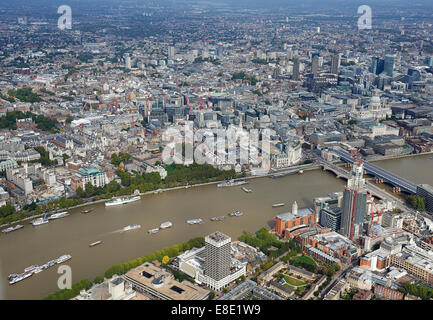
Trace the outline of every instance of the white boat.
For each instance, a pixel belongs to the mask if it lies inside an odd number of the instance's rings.
[[[113,206],[118,205],[125,204],[136,201],[140,200],[142,198],[139,196],[136,196],[132,197],[122,197],[114,199],[105,203],[105,206]]]
[[[158,232],[159,230],[159,228],[156,228],[148,230],[149,235],[150,234],[154,234]]]
[[[38,267],[32,272],[36,274],[42,272],[44,269],[42,267]]]
[[[242,216],[243,214],[243,212],[237,211],[236,212],[230,213],[229,216],[234,217]]]
[[[232,179],[221,183],[217,184],[217,187],[228,187],[237,186],[241,185],[246,184],[249,182],[244,180],[238,180],[236,181]]]
[[[228,217],[224,216],[218,216],[220,217],[215,217],[209,219],[212,221],[222,221],[226,219]]]
[[[172,222],[168,221],[166,222],[161,223],[160,228],[160,229],[164,229],[172,227]]]
[[[8,280],[10,280],[10,281],[19,276],[19,274],[11,274],[8,276]]]
[[[24,227],[23,225],[17,225],[14,227],[10,227],[1,231],[4,233],[7,233],[15,231]]]
[[[127,231],[141,228],[141,225],[135,224],[133,225],[129,225],[123,228],[123,231]]]
[[[32,272],[39,267],[37,266],[39,265],[34,265],[29,267],[28,267],[24,269],[24,272],[27,273]]]
[[[247,188],[243,187],[241,188],[244,192],[249,193],[253,192],[252,191],[252,189]]]
[[[278,204],[273,204],[272,207],[280,207],[285,205],[285,203],[276,203]]]
[[[32,225],[35,226],[36,226],[48,223],[50,221],[46,218],[40,218],[36,219],[32,221],[31,222]]]
[[[100,240],[95,242],[94,242],[88,245],[91,247],[101,244],[103,242]]]
[[[56,263],[59,264],[64,262],[72,258],[72,256],[67,254],[68,255],[64,255],[60,256],[57,260],[56,258]]]
[[[62,218],[68,216],[69,216],[68,212],[64,211],[64,212],[55,213],[48,217],[49,220],[52,220]]]
[[[23,273],[12,279],[9,283],[11,285],[18,282],[23,280],[33,275],[31,274],[33,273]]]
[[[201,224],[205,222],[203,220],[199,218],[200,219],[191,219],[186,221],[187,223],[192,225],[193,224]]]

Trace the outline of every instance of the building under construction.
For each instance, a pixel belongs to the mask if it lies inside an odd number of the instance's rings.
[[[365,179],[363,179],[363,163],[360,161],[356,161],[352,168],[351,177],[349,178],[343,194],[342,208],[341,225],[340,233],[351,240],[357,240],[362,233],[362,228],[367,208],[367,190],[365,186]]]

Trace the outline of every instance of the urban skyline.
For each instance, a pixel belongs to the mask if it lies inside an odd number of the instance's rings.
[[[432,300],[433,296],[433,9],[431,1],[418,1],[415,6],[399,0],[358,2],[349,0],[309,1],[201,1],[195,0],[131,1],[6,1],[0,1],[0,300],[34,299],[63,300],[207,300],[218,305],[218,301],[274,300],[277,306],[288,301],[355,300]],[[171,314],[208,314],[202,309],[183,309],[181,303]]]

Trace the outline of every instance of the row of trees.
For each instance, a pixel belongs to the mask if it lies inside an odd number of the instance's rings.
[[[193,248],[199,248],[204,246],[205,242],[204,237],[198,237],[190,240],[186,242],[169,247],[144,256],[118,265],[111,266],[104,274],[105,278],[111,278],[114,274],[120,275],[124,274],[130,270],[141,265],[146,262],[151,262],[155,260],[161,261],[166,256],[172,258],[178,255],[182,252],[189,250]]]
[[[29,87],[25,87],[14,90],[12,89],[8,91],[8,95],[16,98],[23,102],[31,102],[29,103],[41,102],[42,100],[34,91],[33,93],[33,89]]]
[[[324,288],[331,282],[332,278],[329,276],[328,276],[324,283],[322,283],[319,287],[313,294],[317,297]]]
[[[421,283],[416,283],[412,284],[408,281],[403,283],[401,289],[400,287],[399,291],[405,294],[410,294],[419,297],[424,300],[429,300],[433,298],[433,288],[430,287],[425,284]]]
[[[44,298],[43,300],[68,300],[78,295],[82,289],[83,289],[87,290],[91,288],[93,284],[90,280],[86,279],[83,279],[76,283],[71,286],[71,289],[64,289],[51,294]]]
[[[40,159],[29,161],[33,163],[36,162],[40,163],[44,166],[51,166],[57,164],[57,161],[55,160],[50,160],[49,156],[49,152],[45,150],[45,148],[41,146],[37,146],[33,148],[40,154]]]
[[[5,217],[15,213],[15,209],[12,205],[8,204],[4,205],[5,206],[0,207],[0,217]]]
[[[2,99],[7,101],[11,103],[14,103],[15,102],[15,98],[5,95],[1,92],[0,93],[0,99]]]
[[[237,80],[239,79],[246,80],[250,81],[251,85],[256,85],[258,81],[255,77],[251,76],[246,76],[245,72],[243,71],[235,73],[232,74],[232,80]]]
[[[205,242],[204,237],[197,237],[199,238],[194,238],[186,242],[168,247],[151,254],[117,265],[111,267],[105,272],[104,276],[96,276],[93,283],[88,279],[84,279],[72,285],[72,289],[63,289],[51,294],[44,298],[44,300],[68,300],[78,295],[82,289],[88,290],[95,284],[99,284],[104,281],[104,277],[108,279],[115,275],[121,275],[138,266],[146,262],[151,262],[155,260],[159,260],[162,262],[165,257],[174,257],[184,251],[189,250],[195,247],[198,248],[204,246]],[[178,271],[176,271],[175,277],[180,280],[186,279],[190,280],[192,279]]]
[[[203,183],[207,182],[227,179],[236,177],[236,173],[233,169],[226,171],[220,170],[210,165],[194,163],[188,166],[180,164],[173,164],[164,168],[167,170],[167,176],[164,181],[164,185],[167,187],[174,187],[182,185]]]
[[[301,252],[301,248],[292,240],[287,242],[283,242],[278,240],[275,235],[271,234],[266,228],[262,228],[256,232],[255,236],[245,233],[240,236],[240,240],[254,247],[258,247],[261,251],[267,255],[272,259],[280,256],[286,252],[290,250],[290,254],[296,254]]]
[[[407,197],[407,201],[411,206],[417,210],[421,211],[425,211],[425,199],[426,198],[415,195],[408,195]]]
[[[127,153],[125,153],[119,152],[118,154],[114,153],[111,157],[111,163],[114,165],[119,166],[120,164],[120,163],[128,161],[131,157],[131,155]]]

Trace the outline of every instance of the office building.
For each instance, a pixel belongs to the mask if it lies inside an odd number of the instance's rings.
[[[300,80],[300,61],[299,57],[295,57],[293,61],[293,72],[292,79],[298,81],[296,80]]]
[[[384,68],[384,60],[379,58],[380,57],[374,57],[373,56],[372,61],[370,72],[375,74],[378,75],[383,72]]]
[[[312,72],[314,76],[317,75],[319,66],[319,57],[318,55],[314,55],[314,57],[312,59]]]
[[[351,177],[349,178],[343,194],[341,226],[340,233],[352,240],[358,239],[362,232],[362,228],[367,208],[367,192],[365,186],[365,179],[363,179],[363,165],[361,161],[355,162],[352,168]]]
[[[384,61],[384,71],[386,75],[392,77],[393,75],[395,60],[395,56],[393,55],[386,55]]]
[[[213,290],[219,291],[226,287],[233,281],[246,274],[246,267],[248,263],[247,259],[238,258],[234,257],[239,254],[237,246],[231,243],[231,238],[219,231],[205,237],[205,246],[200,248],[195,248],[185,252],[177,257],[176,262],[178,264],[179,270],[185,273],[194,279],[197,284],[202,284],[206,285]]]
[[[428,66],[429,67],[433,67],[433,56],[427,56],[424,61],[424,65]]]
[[[333,207],[329,208],[324,208],[320,210],[320,218],[319,223],[320,225],[333,231],[337,231],[340,230],[341,222],[341,215],[342,213],[340,208],[338,207]]]
[[[205,274],[214,280],[218,281],[224,278],[230,274],[230,262],[231,238],[224,234],[219,232],[215,232],[205,238],[206,257],[205,264]]]
[[[375,296],[382,299],[391,300],[402,300],[403,298],[403,293],[397,290],[395,290],[391,288],[377,284],[374,287],[374,292]]]
[[[130,56],[126,56],[125,59],[125,68],[130,69],[132,68],[132,63],[131,58]]]
[[[100,284],[94,286],[88,290],[81,290],[80,294],[71,300],[135,300],[137,296],[136,292],[132,288],[131,283],[126,283],[124,279],[116,275],[114,275],[111,279],[107,279]]]
[[[79,186],[85,191],[86,184],[90,183],[95,187],[103,187],[109,182],[106,175],[105,171],[92,167],[85,168],[84,167],[77,169],[77,174],[72,177],[73,190],[76,190]]]
[[[421,280],[433,285],[433,252],[422,249],[416,245],[412,244],[413,245],[407,245],[401,252],[391,255],[390,260],[392,265],[405,270],[410,274]]]
[[[339,72],[340,62],[340,55],[339,53],[335,53],[332,57],[331,64],[331,74],[336,74],[337,76]]]
[[[168,49],[168,57],[169,59],[173,59],[175,56],[175,47],[173,46],[169,46]]]
[[[205,300],[208,298],[210,291],[188,281],[184,280],[181,282],[175,280],[173,275],[165,269],[161,268],[150,263],[146,263],[127,272],[124,278],[127,283],[132,286],[132,289],[149,298],[155,300]]]
[[[292,207],[292,212],[282,213],[276,216],[275,221],[276,225],[275,230],[278,235],[282,238],[289,239],[291,233],[299,229],[315,224],[315,214],[313,210],[309,208],[303,208],[298,210],[298,206],[295,200]]]

